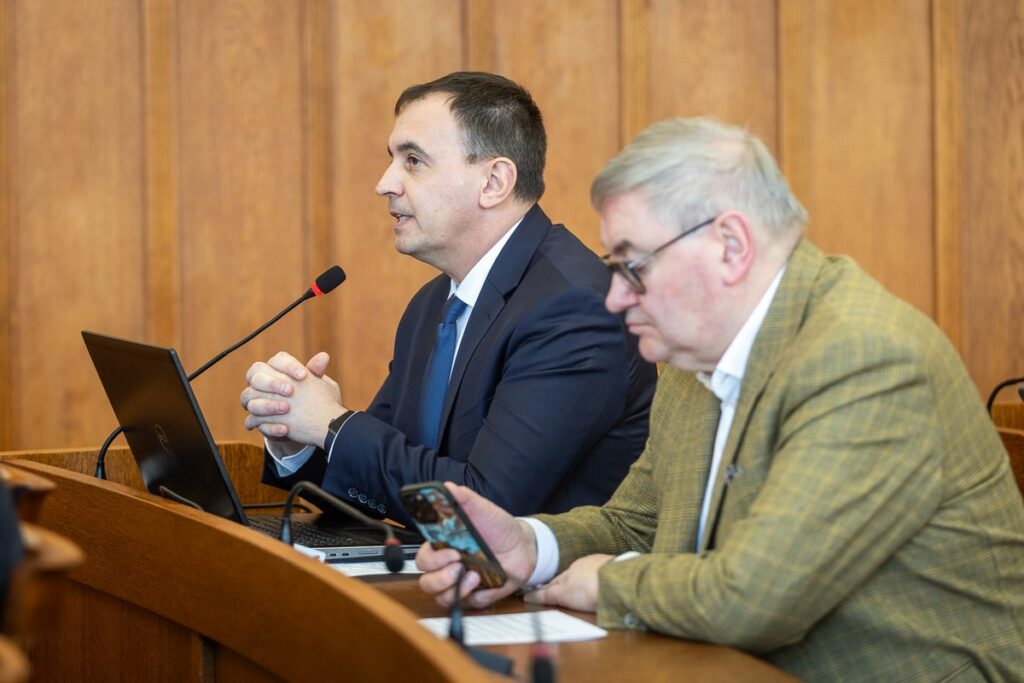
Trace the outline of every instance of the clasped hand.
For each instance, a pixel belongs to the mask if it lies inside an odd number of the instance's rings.
[[[339,385],[325,374],[329,358],[326,352],[315,354],[305,366],[290,354],[280,352],[267,361],[254,363],[246,373],[247,386],[240,395],[240,402],[248,414],[245,420],[246,430],[256,429],[269,439],[281,445],[286,451],[293,452],[307,445],[320,446],[324,443],[330,421],[345,411]]]

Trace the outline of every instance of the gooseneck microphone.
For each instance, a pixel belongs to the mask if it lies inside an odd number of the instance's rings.
[[[291,488],[285,501],[279,537],[282,542],[292,546],[291,529],[291,510],[295,499],[300,492],[311,492],[319,499],[327,502],[336,509],[354,518],[361,523],[381,530],[385,533],[384,550],[384,562],[387,569],[393,573],[398,573],[403,569],[405,561],[399,540],[395,537],[392,526],[380,520],[368,517],[356,508],[341,500],[309,481],[300,481]]]
[[[1017,377],[1002,381],[993,389],[988,398],[986,405],[987,412],[991,415],[993,406],[996,398],[1002,389],[1014,385],[1024,383],[1024,377]],[[1019,393],[1024,401],[1024,386],[1022,386]]]
[[[276,315],[253,332],[218,354],[187,377],[188,382],[192,381],[226,356],[251,340],[303,302],[311,298],[324,295],[332,291],[346,280],[346,274],[340,266],[334,265],[317,277],[313,284],[299,297]],[[98,455],[95,476],[100,479],[106,479],[105,466],[105,455],[114,439],[124,430],[119,425],[107,438],[102,445]]]
[[[465,652],[479,665],[490,671],[505,676],[511,676],[513,668],[513,660],[508,657],[476,648],[465,643],[463,613],[461,602],[460,584],[466,572],[465,564],[454,585],[453,603],[449,613],[449,638]]]

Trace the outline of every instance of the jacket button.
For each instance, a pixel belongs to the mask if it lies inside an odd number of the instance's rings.
[[[383,504],[379,504],[377,510],[382,514],[386,514],[387,510],[387,507]]]
[[[364,494],[359,494],[358,497],[358,501],[361,503],[366,503],[367,501],[367,496]]]
[[[350,498],[356,498],[358,492],[354,487],[350,487],[347,492]]]

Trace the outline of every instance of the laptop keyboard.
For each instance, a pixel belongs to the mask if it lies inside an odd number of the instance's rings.
[[[327,527],[310,521],[298,520],[292,520],[291,525],[292,542],[314,548],[342,546],[380,545],[383,541],[383,534],[369,535],[354,533],[349,529]],[[253,516],[248,518],[250,527],[274,538],[279,538],[282,518],[273,514],[273,516]]]

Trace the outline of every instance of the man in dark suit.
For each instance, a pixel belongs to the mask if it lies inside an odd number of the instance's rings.
[[[347,409],[336,383],[326,376],[327,354],[319,353],[306,364],[284,353],[250,367],[241,400],[248,413],[246,427],[259,429],[268,439],[264,481],[284,487],[309,479],[371,513],[406,520],[396,495],[403,484],[434,479],[458,481],[517,513],[554,512],[605,501],[644,447],[656,369],[640,359],[619,317],[603,309],[609,276],[595,255],[562,226],[552,224],[537,203],[544,190],[543,173],[546,139],[540,112],[524,88],[500,76],[478,73],[456,73],[406,90],[395,105],[396,123],[387,147],[392,160],[376,188],[393,216],[396,250],[437,267],[442,273],[414,295],[398,327],[390,373],[371,405],[362,413]]]

